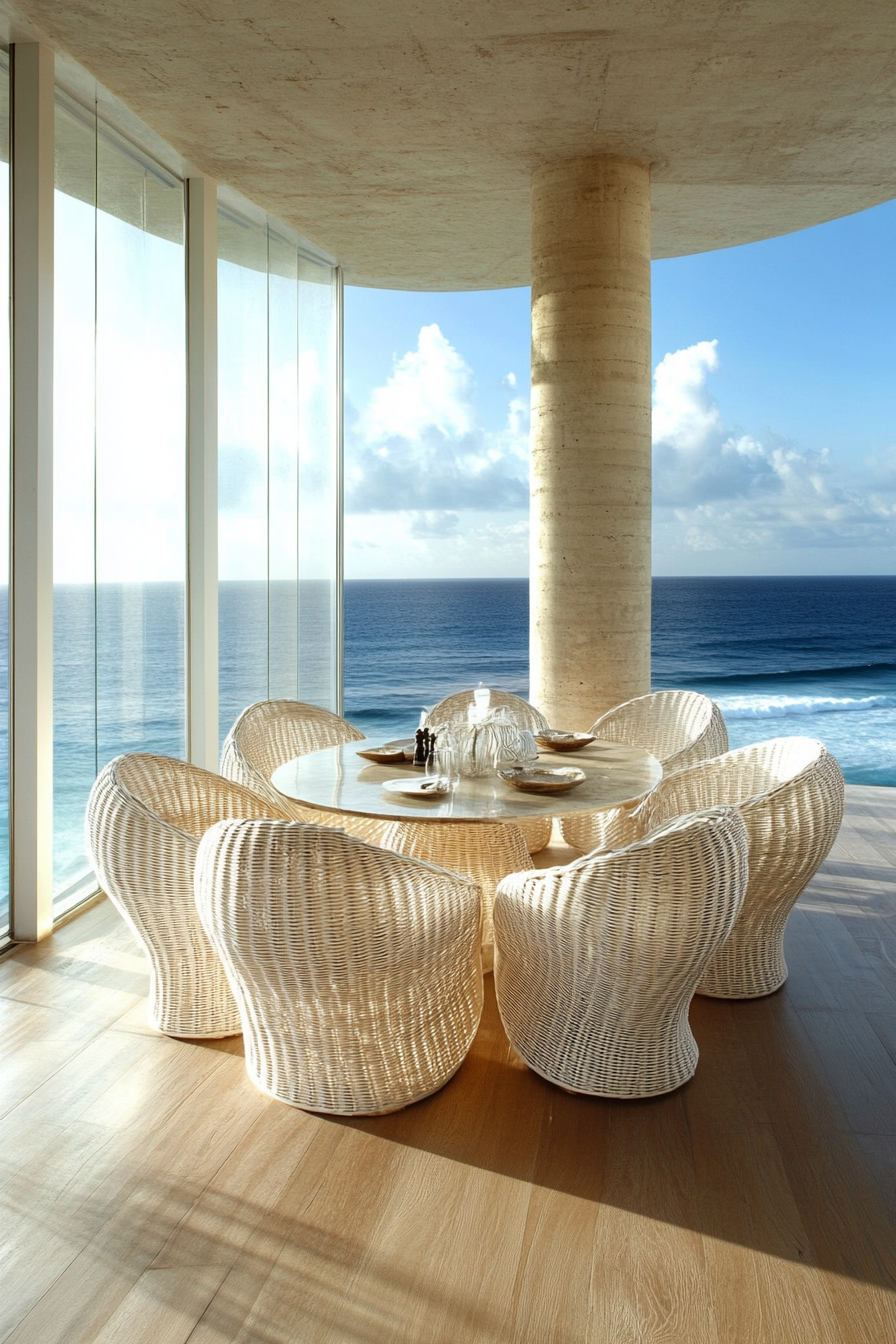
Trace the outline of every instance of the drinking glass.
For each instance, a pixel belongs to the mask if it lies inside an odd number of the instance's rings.
[[[452,791],[457,787],[460,775],[457,745],[443,732],[437,736],[435,747],[426,763],[425,772],[427,777],[441,780],[443,786]]]

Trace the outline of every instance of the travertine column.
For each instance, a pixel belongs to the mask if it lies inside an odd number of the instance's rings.
[[[609,707],[650,690],[651,349],[650,344],[650,174],[648,165],[627,158],[600,156],[559,161],[538,169],[533,178],[532,359],[531,697],[555,727],[582,730]]]

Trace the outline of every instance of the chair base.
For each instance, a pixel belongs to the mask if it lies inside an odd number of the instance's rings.
[[[570,1095],[609,1100],[636,1100],[665,1095],[676,1090],[693,1077],[696,1071],[699,1051],[694,1041],[692,1049],[685,1049],[677,1067],[670,1064],[663,1086],[653,1088],[645,1088],[633,1084],[629,1087],[586,1089],[571,1087],[568,1083],[552,1077],[544,1071],[534,1066],[523,1054],[518,1043],[514,1042],[514,1048],[528,1068],[542,1078]]]
[[[709,962],[696,990],[701,996],[734,1000],[765,997],[778,991],[787,980],[788,970],[783,953],[783,933],[764,942],[757,940],[755,933],[742,939],[736,926],[734,933]]]
[[[350,1118],[373,1118],[397,1113],[439,1092],[455,1075],[463,1064],[463,1059],[447,1074],[427,1090],[394,1105],[384,1107],[374,1110],[363,1109],[327,1108],[280,1094],[259,1082],[253,1075],[247,1059],[246,1064],[246,1073],[253,1085],[262,1093],[271,1099],[312,1114]]]
[[[200,1033],[188,1033],[175,1030],[162,1028],[155,1022],[148,1020],[148,1025],[154,1030],[172,1039],[187,1041],[209,1041],[231,1039],[242,1035],[242,1027],[234,1030]]]
[[[699,986],[695,992],[702,997],[709,997],[720,1000],[743,1001],[767,997],[779,991],[785,984],[788,977],[786,973],[780,980],[766,988],[757,988],[735,987],[725,990]]]

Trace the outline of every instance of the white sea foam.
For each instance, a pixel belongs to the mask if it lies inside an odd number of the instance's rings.
[[[863,697],[798,696],[756,694],[752,695],[736,695],[716,697],[718,704],[727,720],[778,718],[829,713],[849,713],[896,707],[896,697],[879,695]]]

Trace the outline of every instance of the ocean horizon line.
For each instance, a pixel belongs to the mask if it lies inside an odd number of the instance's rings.
[[[725,575],[651,575],[652,581],[661,580],[710,581],[766,580],[775,581],[784,579],[829,581],[833,579],[854,581],[860,579],[896,579],[896,573],[871,574],[839,574]],[[392,582],[411,583],[446,582],[528,582],[531,576],[404,576],[352,578],[345,578],[343,583],[381,583]]]

